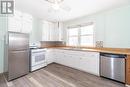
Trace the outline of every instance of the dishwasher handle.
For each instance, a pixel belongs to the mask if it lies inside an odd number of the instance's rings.
[[[126,58],[126,55],[121,54],[117,54],[107,53],[101,53],[100,56],[103,56],[113,58]]]

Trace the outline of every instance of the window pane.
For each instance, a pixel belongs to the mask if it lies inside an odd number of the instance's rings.
[[[71,36],[78,35],[78,28],[71,28],[73,29],[68,29],[68,36]]]
[[[69,39],[69,41],[68,45],[73,46],[77,46],[78,42],[78,37],[69,37],[68,41]]]
[[[87,26],[81,27],[81,35],[93,34],[93,30],[94,26],[93,25],[89,25]]]
[[[80,45],[83,46],[93,46],[93,36],[81,36],[81,41]]]

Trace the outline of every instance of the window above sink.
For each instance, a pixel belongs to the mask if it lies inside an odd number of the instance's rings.
[[[94,23],[92,22],[90,23],[89,23],[85,25],[81,25],[74,27],[69,27],[67,30],[67,45],[70,46],[88,46],[93,47],[94,45]]]

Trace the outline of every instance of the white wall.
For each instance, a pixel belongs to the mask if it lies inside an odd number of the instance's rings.
[[[7,31],[7,17],[1,16],[0,14],[0,73],[4,72],[3,71],[4,59],[4,36]]]
[[[84,23],[91,21],[94,21],[95,23],[95,37],[96,41],[103,41],[104,43],[104,47],[111,47],[126,48],[130,48],[130,41],[129,37],[130,33],[130,5],[129,5],[127,6],[126,6],[110,10],[98,13],[97,13],[90,15],[79,18],[69,21],[64,22],[64,29],[65,29],[69,26],[71,26]],[[66,40],[66,38],[64,35],[64,40]]]

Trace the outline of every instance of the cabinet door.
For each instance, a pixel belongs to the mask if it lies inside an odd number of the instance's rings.
[[[22,13],[18,11],[15,11],[15,12],[14,16],[12,16],[8,17],[8,31],[16,32],[20,32],[22,27],[22,21],[21,16],[22,18]]]
[[[58,26],[59,26],[59,27],[58,31],[59,29],[58,33],[59,31],[59,35],[58,39],[61,41],[63,41],[64,35],[63,37],[64,32],[63,23],[61,21]]]
[[[58,51],[54,51],[56,52],[55,55],[56,59],[56,63],[62,64],[70,67],[77,68],[79,65],[79,57],[77,57],[76,53],[77,55],[76,51],[74,52],[75,51],[63,50],[56,50]]]
[[[55,32],[54,23],[49,22],[49,32],[48,30],[49,34],[49,40],[51,41],[55,41],[56,39],[55,33],[57,32]]]
[[[44,21],[43,20],[43,24],[42,29],[43,27],[42,34],[43,34],[42,39],[44,41],[54,41],[55,35],[54,37],[55,31],[54,33],[55,28],[54,30],[54,24],[52,22]]]
[[[63,31],[62,33],[63,29],[63,23],[59,22],[55,22],[54,25],[53,29],[54,27],[53,32],[53,36],[54,34],[53,40],[58,41],[62,41],[63,39],[62,35],[63,37]]]
[[[49,49],[49,51],[48,49],[45,56],[46,58],[47,64],[53,63],[54,61],[53,50]]]
[[[48,41],[49,39],[49,27],[47,22],[45,21],[43,21],[42,24],[42,41]]]
[[[20,32],[22,27],[22,25],[21,18],[19,17],[14,17],[16,16],[12,17],[9,17],[8,20],[8,31],[16,32]]]
[[[42,34],[43,32],[42,40],[45,41],[57,41],[62,40],[58,38],[61,38],[61,34],[63,29],[59,29],[61,28],[60,25],[59,25],[56,23],[45,21],[43,21],[42,26],[43,27]],[[63,26],[62,24],[61,26]],[[59,27],[58,28],[58,26],[59,26]]]
[[[94,52],[90,52],[85,54],[81,56],[80,57],[80,69],[93,74],[98,75],[99,75],[99,53],[94,53],[96,52],[92,53]]]
[[[78,54],[77,51],[67,51],[65,52],[66,56],[66,61],[67,59],[66,64],[66,65],[74,68],[78,68],[80,59],[78,55],[76,54]]]
[[[55,50],[54,54],[55,60],[55,62],[61,64],[65,65],[66,59],[66,54],[61,50]]]
[[[32,16],[28,14],[22,13],[18,11],[16,11],[14,15],[14,16],[8,18],[8,31],[19,32],[26,33],[30,33],[30,32],[32,29]]]

